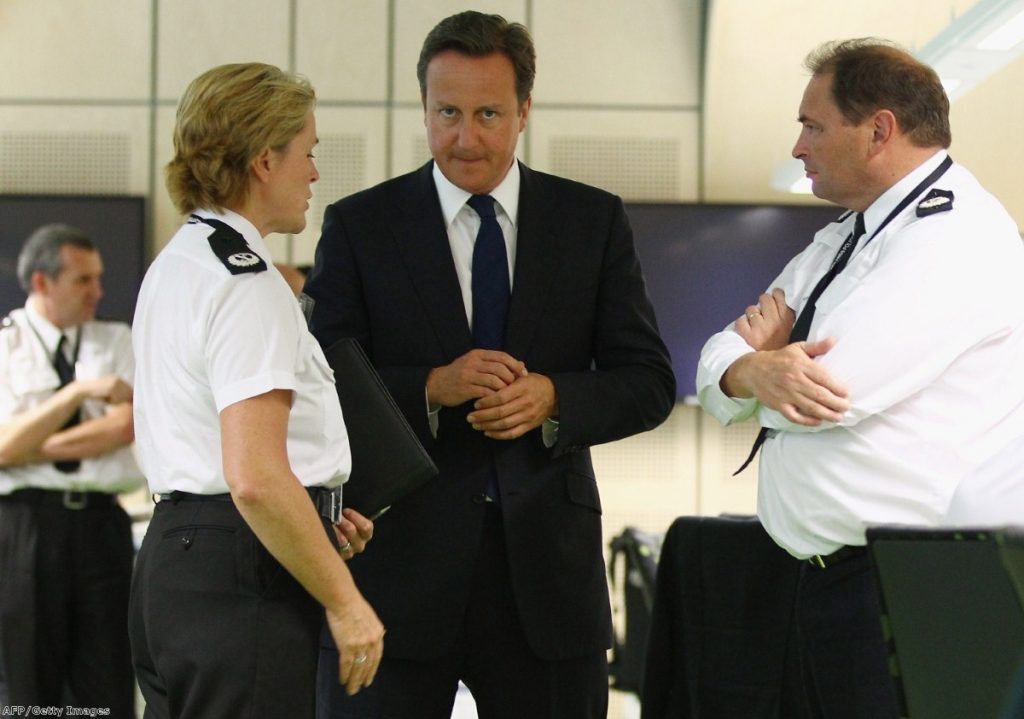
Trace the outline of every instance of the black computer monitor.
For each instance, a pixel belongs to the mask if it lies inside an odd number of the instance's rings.
[[[881,592],[883,619],[891,644],[891,667],[902,694],[905,715],[912,719],[938,717],[945,719],[976,719],[1000,716],[1024,650],[1024,612],[1018,591],[1004,563],[1004,531],[989,529],[928,529],[897,527],[870,527],[867,537],[877,572]]]
[[[136,298],[145,269],[145,200],[140,197],[124,196],[0,195],[0,317],[25,303],[25,295],[16,278],[17,256],[24,241],[40,225],[52,223],[64,223],[80,228],[93,240],[100,252],[105,268],[103,279],[104,295],[97,312],[101,318],[132,322]]]
[[[677,383],[677,396],[681,401],[695,394],[695,378],[700,352],[707,339],[743,313],[745,307],[756,302],[787,262],[812,242],[815,232],[840,216],[844,210],[834,205],[765,205],[653,203],[627,203],[626,209],[651,300],[657,313],[660,332],[670,352]]]

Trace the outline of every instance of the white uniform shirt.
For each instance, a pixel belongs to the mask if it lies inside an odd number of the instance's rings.
[[[202,223],[184,225],[161,252],[145,275],[137,303],[133,335],[137,364],[135,391],[135,425],[139,456],[152,492],[163,493],[177,490],[201,494],[225,493],[229,490],[223,473],[219,413],[232,404],[279,388],[293,391],[293,401],[288,424],[287,451],[292,470],[305,486],[335,486],[346,479],[352,467],[348,441],[332,373],[318,344],[307,329],[305,319],[286,281],[273,266],[270,253],[255,227],[238,213],[197,211],[195,215],[217,219],[240,231],[253,252],[267,262],[267,271],[232,275],[211,249],[208,239],[214,228]]]
[[[1024,433],[1024,294],[1020,291],[1024,268],[1024,246],[1006,210],[962,167],[954,164],[932,187],[955,192],[952,210],[917,218],[916,204],[929,193],[925,191],[865,246],[865,242],[900,201],[947,156],[940,151],[876,200],[865,213],[866,233],[849,263],[819,299],[808,339],[838,338],[835,348],[816,360],[849,390],[851,406],[838,426],[827,422],[813,428],[798,426],[754,400],[735,400],[723,394],[718,383],[728,366],[751,349],[731,326],[710,338],[702,352],[697,375],[698,396],[703,407],[726,424],[756,415],[761,425],[779,431],[763,445],[759,464],[758,515],[775,541],[796,557],[831,553],[843,545],[864,545],[867,524],[892,523],[933,526],[940,523],[959,480],[1004,446]],[[833,223],[817,233],[811,245],[792,260],[770,287],[784,289],[788,304],[799,312],[856,221],[852,214],[842,223]]]
[[[1012,525],[1024,527],[1024,437],[1003,449],[979,467],[960,482],[952,499],[943,523],[950,526],[973,527],[998,527]]]
[[[61,331],[27,304],[25,308],[11,312],[8,323],[0,332],[0,422],[4,422],[41,404],[52,396],[61,385],[54,366],[54,358]],[[134,459],[130,445],[97,457],[84,459],[76,473],[59,472],[52,463],[44,463],[0,468],[0,495],[22,488],[38,488],[56,490],[100,491],[112,493],[132,490],[142,485],[142,474]],[[86,380],[115,374],[130,385],[133,381],[134,367],[129,326],[120,322],[91,321],[67,332],[70,341],[73,345],[78,335],[79,349],[75,367],[77,378]],[[83,421],[102,416],[109,407],[102,401],[86,399],[81,408]]]

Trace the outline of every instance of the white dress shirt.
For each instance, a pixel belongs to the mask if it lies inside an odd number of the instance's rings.
[[[60,380],[54,367],[54,358],[62,332],[36,311],[29,302],[24,308],[11,313],[7,324],[0,332],[0,423],[32,409],[51,397],[60,386]],[[113,493],[133,490],[142,485],[142,473],[136,463],[129,445],[97,457],[83,459],[77,471],[69,473],[60,472],[50,462],[0,468],[0,494],[7,494],[18,489],[37,488],[54,490],[99,491]],[[75,362],[76,378],[88,380],[115,374],[130,385],[133,381],[134,366],[129,326],[121,322],[91,321],[67,332],[70,345],[79,344]],[[87,400],[81,405],[82,421],[102,416],[109,406],[100,400]]]
[[[472,328],[472,258],[476,237],[482,221],[473,209],[466,204],[472,195],[449,181],[434,162],[433,175],[466,311],[468,326]],[[495,214],[505,240],[511,289],[513,286],[517,239],[517,223],[520,183],[520,174],[518,162],[514,160],[504,179],[489,195],[495,199]]]
[[[725,424],[756,416],[762,426],[778,430],[761,448],[757,513],[774,540],[796,557],[827,554],[844,545],[864,545],[866,525],[884,523],[934,526],[941,522],[958,481],[1012,440],[1024,434],[1024,294],[1020,290],[1024,269],[1024,246],[1008,213],[965,168],[954,164],[932,187],[955,192],[952,210],[917,218],[916,204],[927,195],[927,189],[875,237],[867,241],[897,204],[946,157],[939,152],[883,194],[865,212],[866,233],[849,263],[819,299],[808,340],[836,337],[836,347],[816,360],[849,390],[850,407],[839,424],[800,427],[753,399],[739,400],[725,396],[718,383],[733,361],[752,350],[731,326],[709,339],[702,352],[697,379],[700,404]],[[817,233],[811,245],[792,260],[770,287],[784,289],[788,305],[799,313],[856,219],[852,213],[843,223],[833,223]]]
[[[281,274],[273,267],[270,254],[256,227],[237,213],[197,211],[195,215],[224,221],[243,235],[251,250],[267,262],[267,271],[232,275],[212,250],[208,240],[213,228],[201,223],[183,225],[149,268],[139,293],[134,324],[134,342],[137,365],[135,388],[135,427],[140,459],[152,492],[163,493],[177,490],[201,494],[227,493],[228,487],[223,473],[219,413],[232,404],[277,389],[292,390],[293,401],[288,424],[287,449],[291,469],[305,486],[335,486],[348,477],[351,465],[348,439],[334,385],[333,374],[318,343],[308,331],[297,300]]]
[[[1024,437],[1003,449],[968,475],[959,483],[951,501],[943,523],[948,526],[971,527],[999,527],[1013,525],[1024,527]]]
[[[433,177],[439,199],[467,317],[468,328],[472,328],[473,305],[472,298],[472,260],[474,247],[481,220],[477,214],[467,203],[472,194],[451,183],[434,162]],[[517,159],[513,159],[512,165],[501,183],[489,194],[495,201],[495,216],[505,239],[510,281],[510,292],[514,287],[514,272],[517,244],[517,225],[521,175]],[[550,448],[557,442],[558,421],[548,418],[542,425],[542,436],[544,444]],[[432,434],[436,436],[439,424],[437,414],[439,407],[428,407],[428,421]]]

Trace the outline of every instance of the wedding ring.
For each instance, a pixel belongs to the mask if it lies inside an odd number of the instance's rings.
[[[352,551],[352,546],[351,542],[347,542],[339,547],[339,551],[343,553],[346,552]]]
[[[364,664],[367,660],[367,655],[363,654],[365,655],[360,655],[354,658],[353,663],[359,665]]]

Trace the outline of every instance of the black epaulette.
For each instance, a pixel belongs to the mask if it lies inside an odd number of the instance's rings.
[[[916,212],[917,217],[924,217],[933,214],[953,210],[954,192],[948,191],[937,189],[933,189],[917,204]]]
[[[219,220],[191,215],[189,220],[190,224],[202,223],[215,228],[208,238],[212,250],[232,275],[261,272],[268,269],[266,262],[258,255],[252,251],[242,234],[227,224]]]

